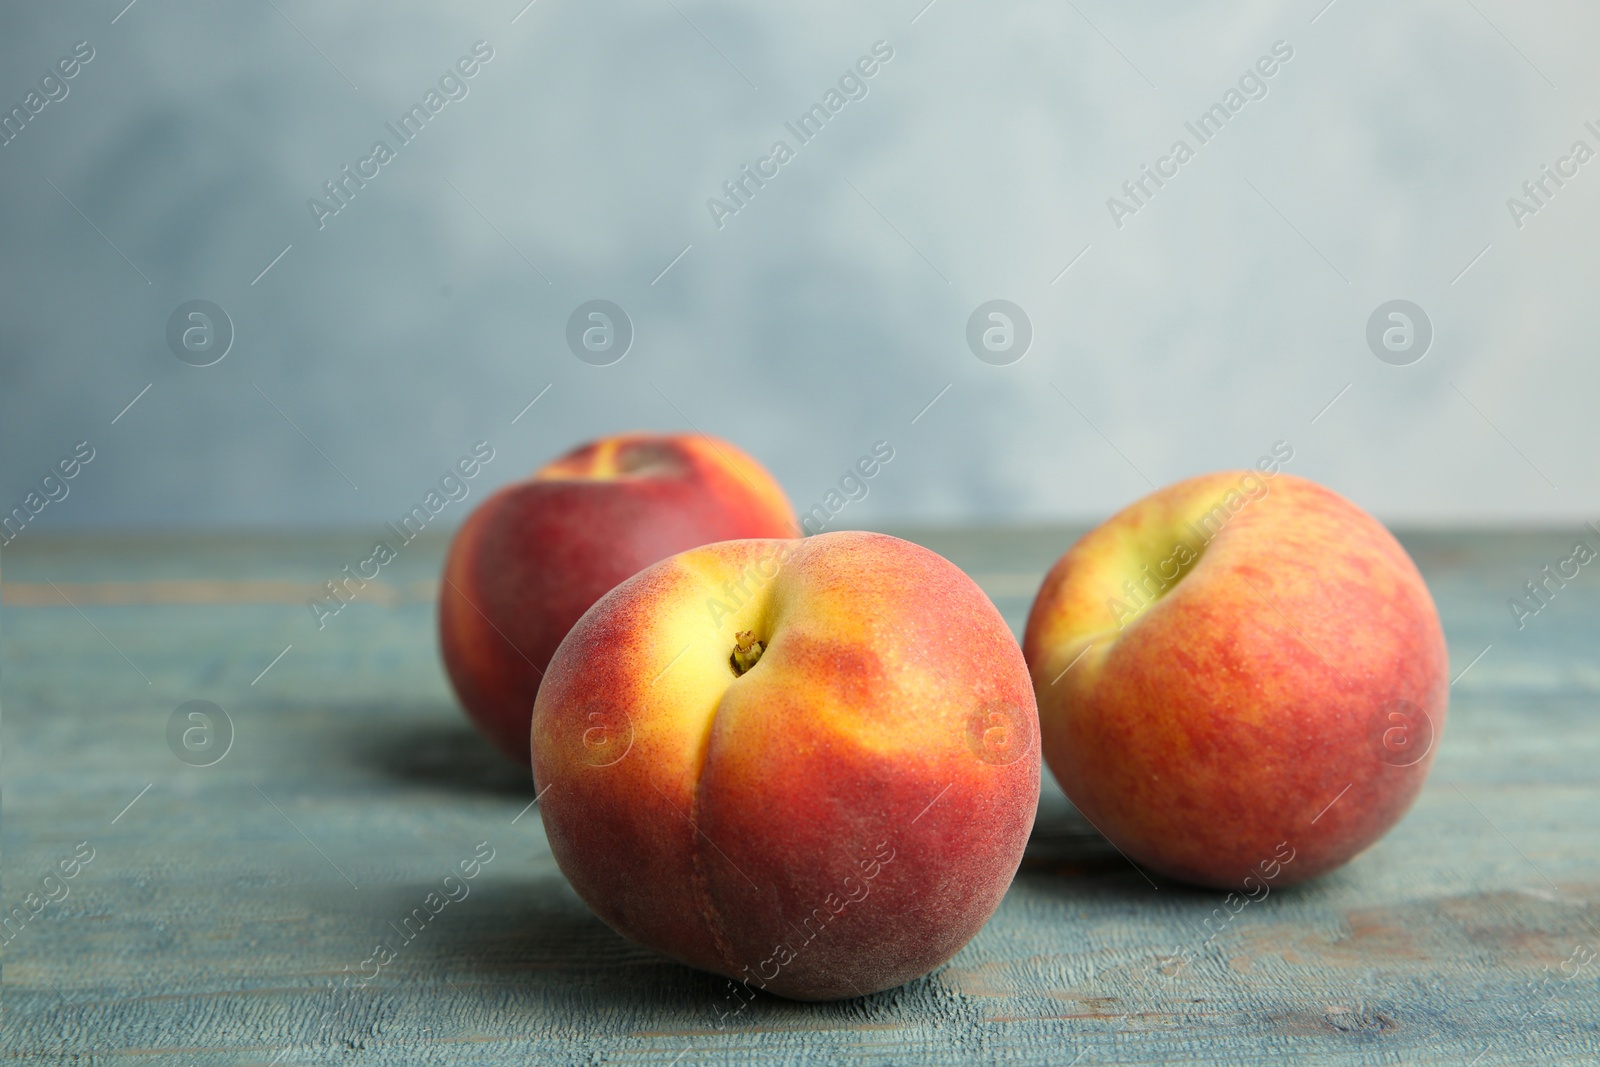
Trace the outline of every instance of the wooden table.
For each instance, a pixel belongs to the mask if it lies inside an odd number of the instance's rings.
[[[1147,882],[1083,822],[1048,779],[1035,833],[1017,880],[993,921],[943,970],[898,989],[850,1002],[810,1006],[763,997],[721,1031],[722,983],[634,948],[601,924],[574,896],[551,859],[527,779],[478,740],[455,707],[437,661],[432,605],[442,541],[409,544],[358,601],[318,630],[304,601],[312,588],[366,555],[372,537],[46,540],[27,534],[6,551],[3,599],[4,907],[23,909],[4,949],[2,1047],[10,1056],[89,1063],[953,1063],[1258,1063],[1294,1058],[1333,1063],[1600,1063],[1600,714],[1600,578],[1585,571],[1520,631],[1505,603],[1542,565],[1569,555],[1576,531],[1539,534],[1416,533],[1405,538],[1438,599],[1453,655],[1453,709],[1430,784],[1401,826],[1343,870],[1247,907],[1174,978],[1157,960],[1176,946],[1196,946],[1221,894]],[[1019,632],[1038,577],[1074,536],[1070,530],[902,531],[953,559],[984,585]],[[232,721],[232,746],[213,766],[187,766],[168,745],[169,718],[189,700],[214,701]],[[469,888],[408,942],[394,927],[485,840],[494,855]],[[362,965],[382,939],[402,947],[362,995],[335,1000],[327,983]]]

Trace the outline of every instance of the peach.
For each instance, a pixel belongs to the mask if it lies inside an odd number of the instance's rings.
[[[804,1001],[861,995],[899,985],[942,964],[972,938],[996,909],[1017,868],[1035,815],[1039,785],[1037,714],[1021,651],[995,608],[971,579],[932,551],[883,534],[837,532],[791,541],[735,540],[681,553],[638,574],[602,598],[574,627],[552,660],[533,712],[532,757],[540,807],[554,857],[580,897],[618,933],[685,963],[735,980],[723,1011],[733,1014],[755,987]]]
[[[760,464],[731,444],[703,435],[634,433],[592,441],[543,466],[531,478],[500,488],[468,516],[449,547],[440,590],[439,629],[444,664],[461,704],[479,729],[512,759],[526,763],[532,706],[548,661],[572,625],[602,595],[646,566],[686,549],[725,539],[793,536],[798,530],[794,513],[780,487]]]
[[[1380,523],[1340,495],[1300,477],[1231,471],[1183,480],[1136,502],[1078,541],[1049,571],[1030,613],[1023,644],[1038,699],[1044,756],[1068,796],[1088,820],[1132,861],[1181,881],[1236,888],[1248,877],[1288,885],[1339,867],[1375,841],[1403,816],[1422,786],[1446,721],[1448,684],[1446,644],[1429,590],[1406,552]]]

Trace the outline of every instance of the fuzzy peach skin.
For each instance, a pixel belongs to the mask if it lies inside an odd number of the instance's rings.
[[[1038,716],[1021,652],[997,610],[969,577],[930,550],[886,535],[837,531],[796,541],[735,540],[679,554],[628,580],[597,603],[572,630],[551,663],[533,712],[532,761],[543,820],[555,858],[580,897],[620,934],[692,966],[733,978],[721,1013],[734,1015],[758,988],[805,1001],[857,996],[899,985],[941,965],[973,937],[995,910],[1016,871],[1035,815],[1039,786]],[[731,657],[741,631],[763,645],[758,659],[739,675]]]
[[[532,706],[546,665],[571,626],[607,591],[648,565],[689,548],[725,539],[794,536],[800,528],[781,488],[759,463],[727,442],[701,435],[632,433],[584,444],[538,470],[530,479],[500,488],[473,511],[454,537],[445,562],[439,602],[439,633],[444,664],[461,704],[478,728],[512,759],[526,763]]]
[[[1093,825],[1134,862],[1184,882],[1239,888],[1248,876],[1286,886],[1341,866],[1384,834],[1407,810],[1423,784],[1445,724],[1448,687],[1447,649],[1431,595],[1408,554],[1380,523],[1332,490],[1290,475],[1231,470],[1177,482],[1133,504],[1081,539],[1049,572],[1032,608],[1023,641],[1040,709],[1044,756],[1066,794]]]

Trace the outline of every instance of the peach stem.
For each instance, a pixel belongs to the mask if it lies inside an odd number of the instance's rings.
[[[764,650],[764,645],[755,639],[754,631],[737,632],[735,645],[731,657],[731,662],[736,676],[741,675],[751,669],[760,658]]]

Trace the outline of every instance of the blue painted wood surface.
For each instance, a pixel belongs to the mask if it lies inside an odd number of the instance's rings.
[[[1596,1063],[1600,1054],[1600,580],[1584,572],[1520,629],[1505,603],[1578,533],[1418,533],[1405,538],[1439,601],[1454,660],[1450,724],[1427,789],[1403,824],[1344,870],[1246,907],[1208,944],[1202,926],[1222,894],[1147,882],[1081,820],[1049,780],[1023,869],[994,920],[945,969],[902,988],[842,1004],[804,1005],[763,997],[718,1030],[724,984],[630,946],[588,913],[553,865],[525,775],[496,756],[465,724],[440,673],[431,610],[442,542],[415,542],[355,604],[317,629],[304,602],[309,589],[365,555],[369,537],[22,540],[7,552],[0,602],[4,823],[3,1037],[6,1055],[45,1062],[217,1064],[844,1063],[1258,1063],[1293,1058],[1347,1064]],[[905,531],[977,576],[1018,631],[1041,573],[1072,540],[1071,530]],[[235,733],[226,756],[208,768],[180,763],[166,740],[173,710],[193,699],[224,708]],[[491,849],[490,860],[409,940],[397,931],[452,870]],[[330,996],[327,985],[363,965],[382,941],[396,952],[358,996]],[[1175,976],[1160,964],[1176,947],[1195,955]]]

